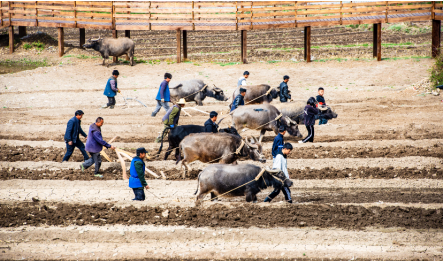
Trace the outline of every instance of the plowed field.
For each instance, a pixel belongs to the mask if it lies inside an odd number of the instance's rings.
[[[223,66],[215,64],[138,64],[133,67],[123,64],[107,68],[97,64],[97,60],[87,60],[0,76],[0,259],[71,260],[114,259],[145,260],[280,260],[284,259],[333,260],[425,260],[443,260],[443,130],[442,97],[414,91],[410,85],[427,77],[432,60],[404,60],[328,62],[307,64],[289,62]],[[69,161],[61,163],[65,148],[63,137],[67,122],[78,108],[85,111],[81,126],[86,132],[98,116],[105,118],[102,130],[105,141],[118,136],[113,145],[130,152],[143,145],[153,157],[160,145],[153,141],[162,127],[163,110],[154,118],[150,116],[155,104],[157,90],[165,72],[173,73],[172,86],[179,80],[197,78],[221,88],[231,97],[238,79],[245,70],[252,72],[247,83],[278,85],[284,75],[291,75],[289,86],[297,105],[316,95],[318,86],[324,87],[326,101],[339,115],[327,125],[316,127],[315,144],[299,144],[296,137],[285,136],[285,140],[292,143],[295,149],[288,158],[288,169],[294,184],[290,189],[294,204],[286,204],[281,194],[270,203],[247,203],[244,198],[226,198],[196,206],[194,202],[198,173],[208,165],[200,162],[191,163],[192,170],[184,180],[180,168],[171,155],[167,161],[162,160],[166,146],[160,156],[146,161],[146,166],[157,174],[163,171],[167,179],[158,179],[148,174],[147,181],[151,187],[144,202],[132,202],[133,195],[122,175],[122,169],[115,152],[107,150],[112,162],[102,161],[103,178],[94,177],[92,168],[82,172],[79,167],[84,158],[77,149]],[[122,91],[118,96],[116,109],[99,109],[108,99],[101,93],[112,69],[119,69],[118,85]],[[263,140],[265,164],[241,158],[239,164],[250,163],[265,167],[272,164],[271,147],[274,134],[268,132]],[[229,103],[207,98],[198,109],[208,112],[215,110],[224,118]],[[179,124],[202,124],[208,119],[206,114],[189,109],[191,116],[181,115]],[[123,96],[142,100],[149,108],[131,101],[129,107],[124,105]],[[257,195],[260,202],[272,191],[270,187]],[[243,136],[259,136],[258,132],[246,131]],[[224,120],[222,127],[228,126],[231,120]],[[303,135],[307,134],[305,127],[299,126]],[[300,40],[294,35],[294,43]]]

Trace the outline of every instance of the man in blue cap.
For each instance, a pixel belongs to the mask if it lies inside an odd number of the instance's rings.
[[[82,130],[81,125],[81,120],[84,114],[84,112],[80,110],[75,111],[75,116],[68,121],[67,127],[64,138],[66,144],[67,150],[62,162],[68,161],[74,151],[75,147],[79,148],[83,156],[85,161],[89,159],[89,157],[86,152],[85,147],[79,136],[80,134],[87,139],[86,133]]]
[[[133,189],[135,197],[133,200],[140,201],[144,201],[145,197],[144,188],[148,189],[150,188],[147,183],[144,176],[145,170],[145,164],[143,160],[146,156],[147,152],[145,148],[141,147],[136,150],[136,155],[138,155],[131,160],[130,170],[129,187]]]
[[[113,70],[112,75],[108,80],[104,91],[104,95],[108,97],[108,103],[102,106],[102,109],[108,108],[108,107],[113,110],[116,102],[115,99],[115,97],[117,94],[117,92],[120,93],[120,91],[117,86],[117,79],[119,75],[119,74],[118,70]]]

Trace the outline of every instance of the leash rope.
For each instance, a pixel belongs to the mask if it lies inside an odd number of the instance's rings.
[[[187,96],[182,99],[186,99],[186,98],[191,96],[195,94],[203,91],[208,85],[206,83],[202,89]]]

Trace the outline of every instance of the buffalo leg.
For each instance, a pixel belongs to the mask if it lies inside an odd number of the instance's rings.
[[[216,197],[215,193],[213,192],[210,193],[211,197],[211,201],[218,201],[218,199]]]
[[[260,143],[261,143],[264,135],[266,132],[267,131],[263,129],[260,131],[259,142]]]
[[[171,146],[169,146],[166,153],[165,154],[164,159],[165,161],[172,152],[171,149]]]
[[[254,200],[254,197],[251,192],[247,191],[246,194],[246,202],[250,202]]]
[[[257,196],[255,195],[253,195],[253,203],[257,203]]]
[[[130,58],[130,65],[133,66],[134,64],[134,58],[133,54]]]
[[[181,160],[181,156],[179,148],[177,148],[175,152],[176,162],[182,161]]]

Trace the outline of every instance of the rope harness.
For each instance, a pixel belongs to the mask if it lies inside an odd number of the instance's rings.
[[[183,97],[183,99],[187,99],[186,98],[191,96],[197,93],[201,92],[206,89],[206,87],[209,85],[205,84],[203,88],[200,90],[189,95],[185,97]]]
[[[278,121],[283,115],[281,112],[276,118],[264,124],[263,124],[258,127],[254,129],[250,129],[246,127],[246,128],[241,131],[244,132],[250,130],[256,130],[274,121]]]
[[[216,197],[204,200],[202,201],[205,201],[214,200],[227,194],[250,183],[256,181],[257,183],[259,179],[262,178],[267,188],[267,185],[263,175],[266,170],[267,169],[263,168],[261,170],[255,178],[250,181],[243,184],[237,187],[217,196]],[[289,178],[284,178],[286,179],[282,181],[282,180],[271,173],[268,172],[272,177],[280,182],[281,182],[282,186],[284,185],[284,181]]]
[[[245,144],[245,142],[242,138],[241,143],[240,145],[235,152],[227,154],[228,155],[224,155],[211,161],[207,162],[208,164],[219,160],[227,156],[234,155],[232,154],[240,155],[241,151]],[[189,163],[190,164],[194,163],[196,161]]]

